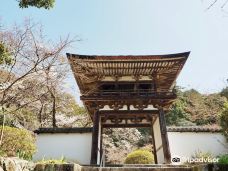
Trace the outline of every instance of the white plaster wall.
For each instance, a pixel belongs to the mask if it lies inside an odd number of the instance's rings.
[[[84,134],[76,133],[58,133],[52,134],[41,134],[37,135],[37,143],[36,141],[38,151],[34,156],[34,160],[40,160],[44,158],[46,159],[50,158],[55,159],[59,159],[63,156],[67,158],[67,160],[72,161],[77,161],[82,164],[89,164],[90,162],[91,151],[92,133],[82,133]],[[170,147],[170,151],[172,156],[176,155],[182,157],[191,157],[196,151],[200,150],[204,152],[211,152],[215,156],[221,154],[228,153],[228,145],[224,137],[219,133],[202,132],[198,133],[192,132],[168,132],[168,135]],[[155,122],[154,126],[155,140],[158,148],[161,143],[161,139],[159,135],[160,131],[159,124]],[[164,158],[162,149],[160,149],[157,154],[159,163],[163,163]]]
[[[176,156],[185,157],[191,157],[196,152],[200,150],[200,151],[204,152],[208,152],[212,153],[215,157],[221,154],[228,153],[228,145],[224,137],[221,133],[200,132],[197,133],[195,132],[168,132],[168,135],[170,147],[171,156],[178,155]]]
[[[79,163],[84,164],[89,164],[90,162],[91,150],[92,134],[90,133],[81,133],[83,134],[77,133],[68,133],[43,134],[43,133],[37,135],[37,143],[36,141],[38,151],[37,152],[34,156],[33,158],[35,161],[43,159],[43,158],[48,159],[52,158],[53,159],[59,159],[63,156],[68,160],[74,162],[78,161]]]

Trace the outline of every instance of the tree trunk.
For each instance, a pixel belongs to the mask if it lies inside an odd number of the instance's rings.
[[[2,144],[4,132],[5,122],[5,117],[4,108],[2,108],[3,114],[3,121],[1,130],[0,139],[0,147]]]
[[[42,118],[43,106],[44,106],[43,103],[39,111],[39,116],[38,114],[39,119],[40,127],[42,127]]]
[[[53,93],[52,91],[51,94],[53,99],[52,110],[52,124],[53,128],[56,127],[57,127],[56,124],[56,98],[54,94]]]

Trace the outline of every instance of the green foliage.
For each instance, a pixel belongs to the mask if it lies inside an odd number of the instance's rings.
[[[208,151],[208,152],[203,151],[199,150],[197,151],[191,156],[193,160],[194,158],[195,160],[195,162],[193,163],[193,161],[192,161],[189,163],[189,161],[186,161],[186,164],[192,164],[196,163],[198,164],[200,163],[204,164],[202,163],[211,163],[214,159],[214,157],[211,152]]]
[[[228,100],[228,86],[224,88],[223,88],[221,92],[220,91],[220,95],[226,97]]]
[[[198,94],[189,92],[187,93],[185,93],[187,105],[185,111],[190,114],[191,118],[191,121],[197,124],[198,125],[207,125],[218,124],[219,120],[219,113],[220,113],[224,103],[226,99],[218,94],[215,94],[203,95],[199,93]]]
[[[27,7],[31,6],[39,8],[43,8],[48,9],[53,8],[55,1],[56,0],[19,0],[19,7],[22,8],[29,8]]]
[[[213,157],[213,156],[211,152],[205,152],[198,150],[200,151],[195,152],[195,154],[191,157],[194,158],[199,158],[197,159],[201,158],[206,159],[211,159],[212,161]]]
[[[154,163],[154,159],[152,153],[146,150],[138,150],[134,151],[132,153],[128,154],[126,159],[125,160],[125,164],[150,164]]]
[[[62,106],[56,110],[60,113],[66,114],[64,115],[68,116],[83,115],[84,115],[88,114],[87,113],[86,109],[83,107],[78,105],[74,97],[71,95],[67,93],[64,92],[60,94],[59,95],[57,99],[59,100],[57,102]]]
[[[151,128],[137,128],[138,130],[141,134],[143,136],[151,135]]]
[[[140,147],[142,147],[148,144],[151,144],[152,140],[151,133],[152,135],[151,130],[151,128],[137,128],[141,135],[142,135],[140,139],[138,141],[137,145]]]
[[[3,43],[0,42],[0,65],[11,65],[13,61],[13,60],[8,50]]]
[[[19,109],[12,114],[11,115],[11,120],[13,120],[13,121],[18,123],[26,129],[30,130],[34,130],[33,129],[38,127],[39,125],[39,124],[35,111],[32,111],[31,108],[27,107],[25,107],[20,109]]]
[[[20,129],[11,127],[5,126],[4,131],[2,144],[0,148],[1,154],[2,152],[5,156],[12,157],[18,156],[19,157],[27,160],[31,160],[32,159],[32,155],[36,152],[35,139],[35,135],[30,132],[24,129]],[[3,128],[1,127],[0,127],[1,130]]]
[[[9,117],[7,116],[9,115],[5,115],[5,118],[4,125],[9,126],[13,126],[13,119]],[[0,125],[3,125],[3,120],[4,116],[1,112],[1,108],[0,111]]]
[[[24,107],[24,108],[19,109],[12,113],[7,113],[9,114],[5,115],[5,125],[8,126],[12,127],[16,126],[21,126],[26,129],[30,130],[34,130],[34,129],[38,128],[39,124],[37,117],[35,112],[34,112],[28,108]],[[4,124],[3,123],[3,114],[1,112],[1,108],[0,111],[0,125]],[[9,108],[5,108],[8,110],[14,111],[16,108],[13,106]]]
[[[171,109],[167,115],[166,114],[166,119],[167,125],[184,126],[205,125],[209,125],[218,124],[219,120],[219,114],[226,99],[219,94],[213,94],[205,95],[201,94],[192,88],[191,90],[186,91],[182,92],[181,90],[177,90],[177,93],[178,97],[171,107]]]
[[[0,157],[4,157],[7,156],[5,152],[0,149]]]
[[[44,158],[40,161],[37,162],[37,164],[66,164],[67,163],[65,157],[61,157],[60,159],[44,159]]]
[[[81,106],[80,106],[76,103],[72,105],[73,110],[75,113],[75,114],[79,115],[83,115],[87,114],[87,112],[85,108]]]
[[[166,121],[167,125],[184,126],[191,126],[196,125],[190,121],[189,122],[190,115],[185,111],[187,104],[186,99],[183,92],[179,89],[179,90],[176,88],[177,93],[178,97],[178,98],[173,104],[170,111],[169,112],[166,116]]]
[[[221,164],[228,164],[228,154],[226,154],[219,156],[219,158],[218,163]]]
[[[220,124],[222,128],[223,133],[227,140],[228,142],[228,103],[227,101],[224,105],[224,107],[221,113],[220,118]]]
[[[180,99],[178,99],[172,106],[171,110],[169,112],[166,116],[166,121],[167,125],[172,125],[181,126],[185,125],[186,127],[187,120],[188,118],[187,119],[187,114],[184,109],[185,106],[184,105],[183,101]],[[191,123],[187,124],[187,125],[191,126],[189,125],[195,125],[190,122]]]

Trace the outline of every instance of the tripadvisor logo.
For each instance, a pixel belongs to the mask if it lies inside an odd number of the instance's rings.
[[[198,158],[187,158],[186,157],[185,162],[192,163],[217,163],[219,159],[219,158],[205,157],[200,157]]]
[[[187,157],[173,156],[171,160],[172,164],[176,164],[187,163],[217,163],[219,159],[219,158],[206,157],[202,157],[196,158]]]
[[[175,157],[172,157],[171,162],[174,164],[180,164],[181,162],[181,157],[177,156],[173,156]]]

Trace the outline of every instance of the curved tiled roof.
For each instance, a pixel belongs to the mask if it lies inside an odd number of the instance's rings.
[[[173,126],[171,127],[167,127],[167,131],[170,132],[221,132],[221,128],[220,127],[216,127],[200,126],[181,126],[175,127],[177,126]]]
[[[90,127],[75,127],[73,128],[39,128],[39,129],[34,131],[34,133],[40,134],[41,133],[90,133],[92,132],[92,128]]]
[[[173,126],[171,127],[167,127],[167,131],[170,132],[221,132],[221,128],[220,127],[196,126]],[[88,133],[92,132],[92,127],[83,128],[79,127],[76,127],[72,128],[41,128],[37,130],[33,131],[38,134],[43,133]]]
[[[186,61],[190,53],[190,52],[160,55],[117,55],[113,56],[105,55],[83,55],[66,53],[76,81],[78,85],[81,95],[81,99],[84,103],[91,116],[94,114],[94,106],[111,105],[116,103],[120,103],[120,98],[122,104],[133,105],[146,102],[154,105],[154,104],[168,107],[176,97],[176,95],[173,90],[176,80]],[[107,84],[112,85],[123,84],[126,88],[102,88],[102,86]],[[151,87],[149,92],[144,92],[143,88],[139,88],[136,84],[149,84]],[[127,89],[128,84],[137,88]]]

